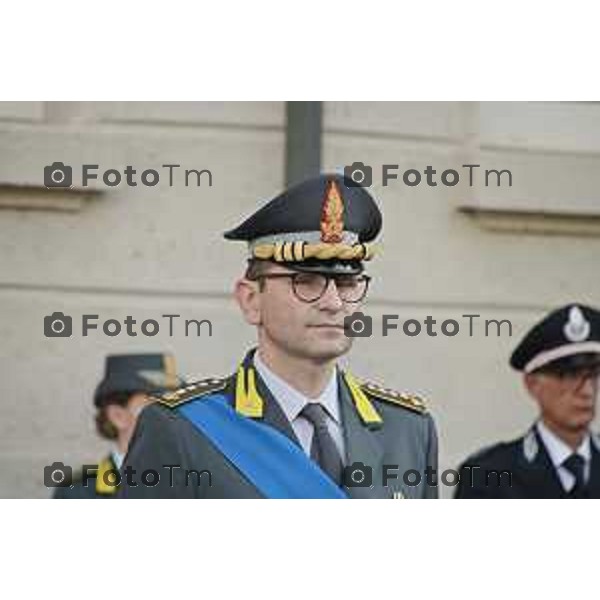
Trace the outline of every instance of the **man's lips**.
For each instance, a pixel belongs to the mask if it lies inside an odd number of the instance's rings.
[[[309,326],[312,328],[317,328],[336,329],[344,329],[344,325],[342,324],[314,324]]]
[[[595,402],[581,402],[576,404],[571,404],[570,411],[574,413],[591,413],[595,411]]]

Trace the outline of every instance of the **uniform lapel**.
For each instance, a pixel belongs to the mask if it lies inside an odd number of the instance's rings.
[[[345,490],[351,498],[362,499],[388,497],[387,490],[380,485],[383,459],[383,448],[370,430],[360,419],[355,407],[349,391],[342,376],[338,373],[338,383],[340,407],[346,450],[346,467],[356,462],[363,463],[366,468],[372,468],[372,487],[344,487]]]
[[[117,492],[118,486],[116,485],[110,485],[105,482],[105,474],[111,471],[118,472],[119,470],[114,461],[111,453],[100,462],[97,469],[95,488],[96,494],[103,496],[112,496]]]
[[[357,412],[353,401],[344,379],[338,370],[338,389],[340,408],[346,451],[345,465],[351,465],[357,461],[372,469],[372,487],[343,487],[350,498],[382,498],[390,496],[386,488],[380,486],[383,456],[383,448],[369,429],[361,420]],[[257,389],[264,402],[263,422],[273,427],[288,437],[292,442],[301,447],[300,443],[287,417],[256,369],[255,368]],[[231,379],[228,386],[228,395],[235,399],[235,374]],[[248,355],[244,361],[247,368],[250,364],[254,353]]]
[[[598,434],[591,433],[591,457],[590,478],[588,487],[589,497],[592,498],[600,498],[600,440]]]
[[[524,443],[520,449],[519,454],[518,461],[524,474],[523,482],[520,483],[531,492],[531,497],[540,498],[561,498],[565,496],[565,491],[554,466],[543,442],[537,431],[537,427],[533,426],[529,433],[524,437]],[[529,453],[522,448],[525,446],[525,439],[534,437],[537,446],[537,451],[535,455],[525,456]]]
[[[264,401],[262,421],[285,435],[298,446],[302,446],[301,445],[288,419],[277,401],[274,397],[256,369],[253,366],[252,359],[255,351],[251,351],[244,360],[245,366],[254,368],[255,373],[257,390],[263,401]],[[227,392],[233,404],[235,398],[236,376],[235,374],[230,377],[227,388]]]

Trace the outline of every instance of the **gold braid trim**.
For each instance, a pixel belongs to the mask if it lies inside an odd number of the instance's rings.
[[[371,260],[377,249],[371,245],[359,243],[353,245],[341,244],[318,243],[314,244],[302,242],[282,242],[284,243],[263,244],[256,246],[253,251],[253,256],[258,259],[267,260],[274,260],[278,262],[298,262],[312,258],[323,260],[333,259],[346,260]]]

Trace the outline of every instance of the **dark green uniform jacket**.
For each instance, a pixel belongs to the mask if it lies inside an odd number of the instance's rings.
[[[141,413],[122,471],[131,471],[131,482],[124,475],[119,495],[126,498],[259,498],[268,496],[242,472],[235,460],[225,456],[208,437],[189,420],[179,409],[186,404],[214,399],[216,394],[243,418],[254,419],[284,434],[293,444],[300,445],[290,423],[253,366],[250,353],[236,374],[224,380],[205,380],[164,396]],[[425,469],[437,469],[437,438],[433,421],[419,397],[395,392],[369,384],[360,384],[348,374],[338,371],[339,402],[346,449],[345,466],[361,463],[372,472],[370,477],[363,478],[359,486],[341,487],[350,498],[437,498],[437,486],[427,484]],[[141,480],[143,473],[152,470],[161,474],[159,483],[150,478],[146,486]],[[252,371],[253,389],[246,392],[242,382],[248,381],[248,371]],[[245,447],[242,452],[247,460],[252,458],[253,447]],[[384,483],[383,470],[392,474]],[[190,469],[201,475],[185,476]],[[411,470],[418,471],[411,474],[404,480],[405,472]]]

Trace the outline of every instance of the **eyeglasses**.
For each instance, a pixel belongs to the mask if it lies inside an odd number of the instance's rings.
[[[574,371],[565,371],[556,373],[556,376],[568,386],[577,387],[589,380],[597,380],[600,376],[600,368],[596,366]]]
[[[330,280],[334,280],[340,299],[345,303],[358,303],[366,296],[371,278],[366,275],[325,274],[321,273],[295,272],[293,273],[269,273],[258,275],[255,280],[266,279],[275,279],[290,278],[294,295],[303,302],[310,303],[318,301],[325,293],[329,285]]]
[[[566,370],[547,369],[549,370],[540,369],[538,373],[551,377],[560,382],[566,390],[574,391],[578,390],[586,383],[591,380],[597,385],[599,385],[600,379],[600,367],[590,367],[576,370]]]

